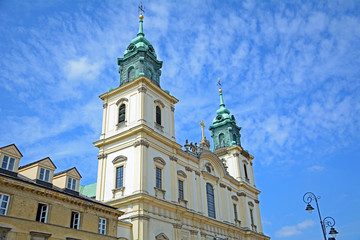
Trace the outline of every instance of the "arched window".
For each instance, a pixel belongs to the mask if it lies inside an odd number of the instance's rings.
[[[209,217],[216,218],[215,209],[214,192],[213,186],[209,183],[207,183],[206,186],[207,201],[208,209],[208,213]]]
[[[126,122],[125,121],[125,116],[126,108],[125,104],[122,104],[119,109],[119,118],[118,123]]]
[[[135,71],[134,67],[130,67],[128,71],[128,80],[130,81],[134,79],[135,77]]]
[[[220,147],[224,147],[225,145],[225,140],[224,139],[225,137],[223,133],[219,134],[219,145]]]
[[[233,134],[233,142],[234,140],[236,144],[237,141],[236,140],[236,134]]]
[[[244,163],[243,167],[244,165],[244,169],[245,179],[248,180],[248,175],[246,166]]]
[[[159,106],[156,106],[156,123],[160,125],[161,125],[161,110]]]

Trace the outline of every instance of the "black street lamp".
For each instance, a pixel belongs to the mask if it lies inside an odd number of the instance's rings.
[[[333,237],[329,237],[328,240],[336,240],[335,239],[335,238],[338,233],[335,229],[334,227],[335,223],[335,220],[331,217],[325,217],[323,220],[321,217],[320,211],[317,199],[320,199],[320,197],[311,192],[304,193],[303,200],[306,204],[307,202],[307,206],[305,210],[311,213],[314,209],[311,205],[310,203],[314,200],[315,200],[317,209],[324,238],[324,240],[327,240],[326,237],[326,227],[330,227],[330,231],[329,234]]]

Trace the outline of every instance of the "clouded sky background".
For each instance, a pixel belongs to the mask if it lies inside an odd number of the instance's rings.
[[[181,101],[176,106],[176,139],[182,145],[186,140],[200,141],[201,133],[200,120],[210,126],[218,108],[219,98],[216,84],[218,76],[222,79],[225,104],[242,128],[242,146],[254,155],[255,182],[261,191],[260,203],[264,232],[274,239],[317,240],[322,238],[319,221],[316,212],[310,215],[304,211],[306,205],[302,199],[304,192],[311,191],[322,197],[319,201],[323,217],[332,216],[336,221],[336,228],[340,234],[337,239],[360,240],[360,193],[359,189],[360,119],[360,1],[161,1],[143,0],[145,7],[144,30],[146,38],[151,42],[163,63],[161,86]],[[98,96],[119,84],[117,61],[138,31],[138,1],[38,1],[20,1],[0,0],[0,117],[0,146],[15,143],[23,154],[21,165],[49,156],[60,171],[76,166],[83,176],[82,185],[96,182],[97,168],[97,149],[91,144],[100,138],[102,115],[102,103]],[[210,140],[210,131],[205,134]]]

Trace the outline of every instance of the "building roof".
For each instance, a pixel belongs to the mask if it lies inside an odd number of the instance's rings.
[[[81,178],[81,175],[76,168],[77,167],[72,167],[72,168],[65,170],[59,172],[54,174],[54,177],[67,172],[71,171],[72,169],[76,169],[75,170],[79,175]]]
[[[14,146],[20,155],[23,157],[22,153],[20,151],[15,144],[11,144],[1,147],[0,148],[1,149],[6,148],[12,146]]]
[[[96,188],[97,184],[95,181],[95,183],[83,186],[84,185],[80,185],[79,189],[79,193],[83,195],[91,198],[96,197]]]
[[[28,164],[21,166],[19,166],[18,170],[19,168],[19,170],[26,167],[33,165],[42,161],[46,159],[49,159],[54,166],[56,168],[55,164],[54,164],[50,158],[51,157],[45,157],[45,158],[38,160],[34,162],[32,162]]]

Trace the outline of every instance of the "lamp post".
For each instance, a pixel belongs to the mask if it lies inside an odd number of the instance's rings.
[[[304,193],[303,200],[306,204],[307,202],[307,206],[305,210],[311,213],[314,209],[310,203],[314,200],[315,201],[319,217],[322,230],[324,238],[324,240],[327,240],[326,237],[326,227],[330,227],[330,231],[329,234],[333,237],[329,237],[328,240],[336,240],[335,239],[335,238],[338,233],[335,229],[334,227],[335,223],[335,220],[331,217],[326,217],[323,219],[322,220],[320,211],[319,207],[318,202],[317,200],[321,198],[320,197],[311,192]]]

